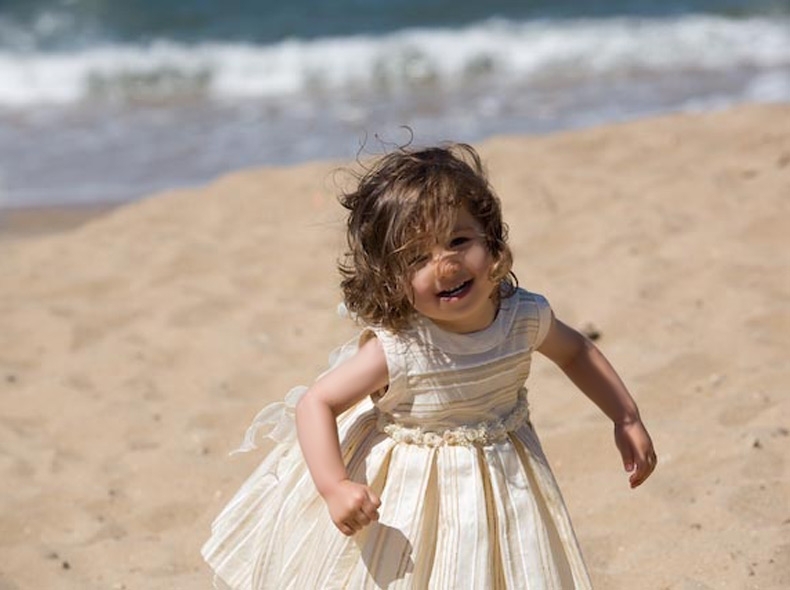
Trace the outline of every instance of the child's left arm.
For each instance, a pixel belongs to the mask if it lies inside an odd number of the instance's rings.
[[[614,423],[615,442],[621,454],[626,471],[631,473],[629,480],[633,489],[646,480],[656,467],[657,459],[650,436],[642,422],[635,402],[612,366],[594,344],[580,333],[561,322],[552,315],[552,323],[544,340],[537,350],[558,365],[577,387],[601,409]]]

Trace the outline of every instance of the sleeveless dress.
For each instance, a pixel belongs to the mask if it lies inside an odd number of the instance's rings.
[[[389,369],[389,384],[386,390],[364,400],[337,417],[341,449],[350,479],[369,485],[381,498],[380,519],[350,538],[336,530],[306,468],[296,437],[293,409],[306,388],[295,388],[283,402],[264,407],[248,431],[242,451],[254,448],[255,437],[263,431],[278,443],[212,524],[212,533],[201,552],[215,573],[216,589],[401,589],[538,590],[592,587],[561,495],[530,421],[524,384],[530,370],[531,353],[543,340],[551,321],[550,307],[542,296],[519,289],[514,296],[503,299],[493,324],[471,335],[446,332],[425,318],[416,320],[408,330],[397,335],[378,327],[370,327],[330,358],[330,369],[355,353],[359,344],[374,336],[380,339]]]

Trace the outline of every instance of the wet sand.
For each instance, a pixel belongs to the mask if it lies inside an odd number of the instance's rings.
[[[92,204],[88,205],[76,205],[27,207],[9,208],[0,209],[0,240],[5,239],[23,238],[69,231],[75,229],[96,218],[108,213],[120,205],[114,204]]]

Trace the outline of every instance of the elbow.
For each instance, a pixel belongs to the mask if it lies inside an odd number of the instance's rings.
[[[304,422],[306,416],[310,415],[315,413],[315,405],[316,403],[315,396],[311,395],[311,390],[308,390],[297,402],[295,406],[295,418],[298,426],[299,422]]]
[[[332,405],[323,399],[318,391],[311,387],[298,401],[295,406],[295,415],[297,423],[309,415],[323,414],[327,413],[335,417],[339,414]]]
[[[309,390],[298,400],[294,407],[295,411],[295,414],[298,420],[300,415],[304,414],[306,408],[309,404],[308,396]]]

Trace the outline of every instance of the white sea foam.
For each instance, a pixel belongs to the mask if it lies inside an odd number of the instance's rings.
[[[790,67],[790,17],[731,19],[694,15],[676,18],[644,19],[623,18],[524,22],[491,20],[459,30],[422,29],[406,30],[381,36],[357,36],[306,41],[294,39],[271,45],[204,43],[193,46],[160,40],[145,46],[104,46],[66,53],[0,51],[0,105],[22,107],[45,103],[73,103],[92,98],[118,100],[194,95],[220,99],[263,98],[290,100],[296,97],[364,97],[402,94],[416,89],[445,90],[474,87],[510,89],[532,85],[569,84],[588,79],[619,79],[677,72],[714,72],[740,68],[766,69]],[[775,73],[754,94],[786,97],[788,84]]]
[[[786,101],[790,100],[790,73],[786,72],[771,72],[757,76],[748,86],[743,98],[748,101],[765,102],[782,101]]]

